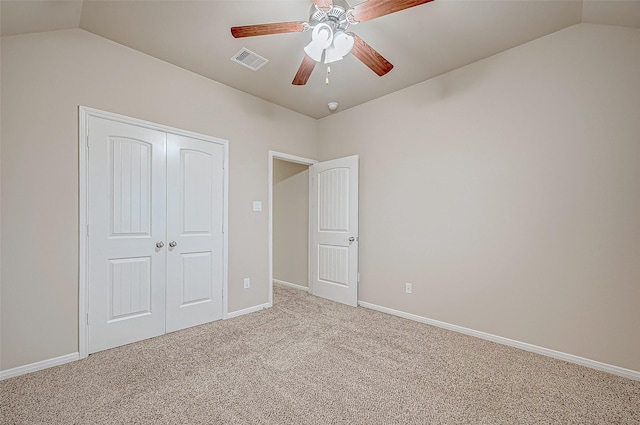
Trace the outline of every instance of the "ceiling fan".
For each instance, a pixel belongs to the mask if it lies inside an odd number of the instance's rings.
[[[318,62],[330,63],[341,59],[350,52],[379,76],[383,76],[392,69],[393,65],[374,49],[352,32],[347,32],[348,26],[366,21],[426,3],[433,0],[368,0],[352,8],[343,0],[313,0],[308,22],[300,21],[237,26],[231,28],[232,35],[236,38],[295,32],[312,31],[312,40],[304,49],[305,55],[292,83],[294,85],[305,85]]]

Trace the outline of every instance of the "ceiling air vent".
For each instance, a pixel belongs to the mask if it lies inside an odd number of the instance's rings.
[[[239,52],[232,57],[231,60],[247,67],[254,71],[256,71],[270,61],[245,48],[242,48]]]

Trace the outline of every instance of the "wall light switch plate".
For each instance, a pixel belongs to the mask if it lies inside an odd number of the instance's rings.
[[[250,288],[250,278],[244,278],[243,284],[244,282],[244,288],[246,289]]]
[[[260,201],[253,201],[253,210],[254,212],[258,212],[262,211],[262,202]]]

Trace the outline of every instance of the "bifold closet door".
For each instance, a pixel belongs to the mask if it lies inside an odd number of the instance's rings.
[[[222,318],[223,246],[223,234],[224,146],[184,136],[167,134],[167,235],[168,239],[167,264],[167,286],[166,331],[169,332],[193,326]]]
[[[89,122],[88,261],[89,295],[88,317],[89,327],[89,353],[95,352],[165,333],[165,294],[166,248],[164,244],[166,233],[166,133],[110,120],[92,117]]]

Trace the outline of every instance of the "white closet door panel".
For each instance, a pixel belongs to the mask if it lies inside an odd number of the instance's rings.
[[[167,317],[166,322],[167,332],[173,331],[223,318],[222,317],[223,252],[223,231],[224,149],[222,145],[184,136],[167,134],[167,194],[167,212],[168,216],[167,235],[170,245],[167,254],[168,269],[167,280]]]
[[[90,318],[89,349],[90,353],[151,337],[164,333],[165,301],[165,273],[166,263],[165,248],[156,248],[156,242],[165,240],[165,178],[165,133],[92,116],[89,121],[89,205],[88,272],[89,314]]]
[[[109,260],[110,264],[110,274],[109,278],[110,286],[110,294],[109,298],[110,304],[110,321],[122,319],[136,315],[145,315],[151,313],[152,284],[151,279],[151,257],[140,257],[138,258],[116,259]]]
[[[210,235],[213,230],[213,223],[214,217],[212,213],[215,180],[213,179],[215,159],[212,153],[188,149],[180,149],[179,179],[181,179],[181,183],[178,187],[180,198],[182,218],[181,233],[187,235]]]
[[[213,269],[213,260],[211,252],[200,252],[196,253],[181,254],[182,266],[182,300],[178,301],[181,307],[184,307],[196,303],[207,302],[213,300],[212,287],[211,283],[214,278],[212,273]]]
[[[112,137],[110,165],[112,173],[112,198],[113,202],[112,221],[112,235],[129,235],[133,234],[144,235],[150,235],[151,215],[151,161],[152,149],[150,143],[119,137]]]

